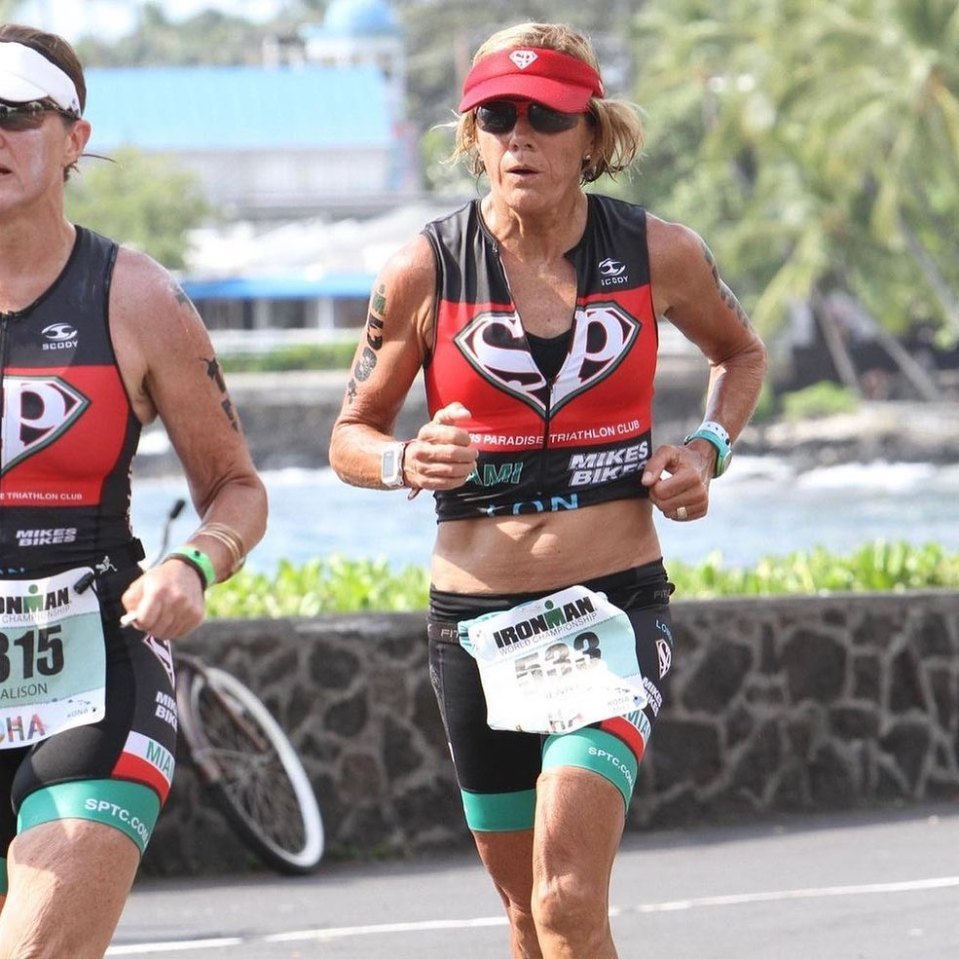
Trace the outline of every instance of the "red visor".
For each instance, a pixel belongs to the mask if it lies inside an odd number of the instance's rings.
[[[546,48],[516,48],[496,52],[483,57],[474,64],[464,83],[463,96],[458,108],[461,113],[490,100],[505,98],[520,98],[533,100],[558,111],[573,113],[585,112],[591,97],[604,97],[601,77],[589,64],[578,58]]]

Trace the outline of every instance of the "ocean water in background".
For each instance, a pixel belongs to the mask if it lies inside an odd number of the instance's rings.
[[[937,541],[951,551],[959,551],[959,465],[941,466],[925,463],[851,463],[797,473],[787,462],[771,457],[740,456],[728,474],[712,484],[710,514],[701,521],[676,524],[655,513],[667,565],[671,558],[695,564],[719,551],[726,566],[752,566],[759,558],[822,546],[835,553],[847,554],[873,539],[902,540],[917,545]],[[263,473],[270,494],[271,514],[268,534],[248,559],[249,569],[272,574],[282,558],[299,565],[309,559],[337,554],[354,559],[385,559],[393,569],[427,564],[435,530],[432,496],[424,493],[409,502],[405,493],[358,489],[344,484],[329,470],[286,469]],[[138,479],[133,488],[133,522],[150,556],[158,547],[160,526],[174,498],[187,495],[185,482],[172,479]],[[173,541],[188,535],[196,525],[194,513],[187,508],[173,529]]]

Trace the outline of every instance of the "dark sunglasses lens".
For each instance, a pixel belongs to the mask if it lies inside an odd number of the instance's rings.
[[[541,133],[557,133],[572,129],[577,125],[580,115],[560,112],[536,103],[531,103],[528,112],[529,121],[534,130]]]
[[[13,106],[5,104],[0,104],[0,128],[9,131],[25,130],[37,125],[37,121],[46,109],[44,105],[38,102],[31,102],[24,105]]]
[[[517,110],[515,104],[505,101],[495,101],[479,106],[476,110],[476,121],[481,130],[491,133],[500,134],[512,130],[517,120]]]

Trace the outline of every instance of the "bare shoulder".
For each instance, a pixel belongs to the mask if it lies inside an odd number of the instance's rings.
[[[124,321],[138,317],[151,319],[151,327],[179,327],[185,318],[192,318],[201,326],[198,315],[178,282],[169,271],[148,255],[122,246],[119,251],[111,289],[111,312]]]
[[[431,246],[425,236],[417,235],[393,253],[387,260],[380,271],[377,281],[377,286],[385,286],[395,299],[402,298],[408,306],[413,306],[418,302],[431,299],[435,291],[436,277],[436,265]]]
[[[688,269],[698,267],[707,268],[708,249],[702,237],[693,229],[683,224],[662,219],[647,213],[647,239],[652,271],[666,281],[687,274]]]
[[[121,353],[136,349],[151,367],[165,358],[172,359],[179,350],[205,348],[210,339],[201,318],[179,283],[167,269],[145,254],[120,247],[110,295],[111,325],[116,346]]]
[[[649,216],[647,232],[654,302],[658,313],[676,319],[678,314],[708,303],[718,297],[730,307],[735,299],[721,278],[717,263],[705,240],[693,229],[683,224]],[[737,313],[742,309],[736,303],[734,308]]]
[[[142,421],[147,422],[154,418],[155,381],[166,370],[185,370],[195,365],[197,356],[212,356],[212,348],[207,330],[195,308],[171,273],[146,254],[121,246],[118,254],[110,291],[111,336],[123,379],[135,408]]]

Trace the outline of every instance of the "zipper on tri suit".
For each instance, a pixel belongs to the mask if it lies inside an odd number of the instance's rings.
[[[543,454],[540,460],[540,472],[539,494],[543,495],[548,487],[549,472],[548,467],[548,460],[550,449],[549,441],[552,405],[553,388],[558,372],[547,382],[547,389],[544,420],[543,447]]]

